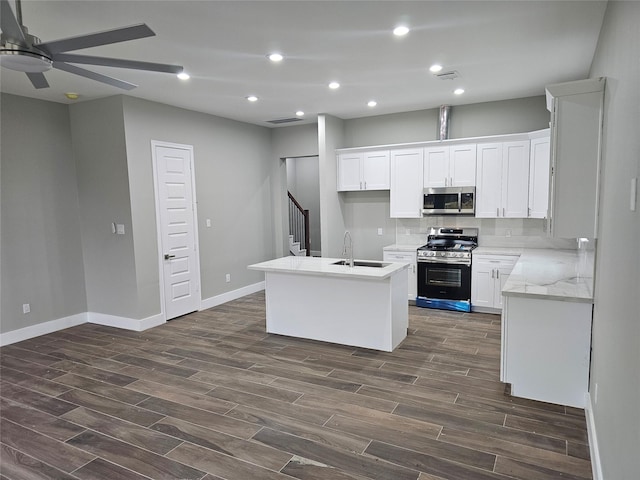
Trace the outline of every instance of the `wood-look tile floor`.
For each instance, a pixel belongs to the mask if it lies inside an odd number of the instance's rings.
[[[592,477],[583,411],[505,396],[499,378],[500,316],[466,314],[410,307],[410,334],[395,352],[387,353],[266,334],[264,294],[260,292],[206,311],[191,314],[141,333],[86,324],[0,348],[1,479],[199,479],[210,480],[297,479],[366,480],[584,479]]]

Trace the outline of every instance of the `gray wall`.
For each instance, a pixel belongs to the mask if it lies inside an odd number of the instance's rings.
[[[68,109],[63,105],[10,95],[1,94],[1,167],[1,269],[1,333],[80,313],[87,311],[79,216],[79,205],[75,163],[72,150]],[[22,314],[23,303],[30,303],[32,313]]]
[[[131,201],[137,270],[141,272],[139,278],[142,307],[141,316],[157,313],[158,271],[158,259],[151,151],[151,140],[193,145],[199,237],[202,299],[206,299],[263,280],[263,273],[247,270],[246,266],[275,256],[273,219],[271,207],[272,197],[271,171],[272,166],[270,129],[129,97],[124,97],[127,155],[129,162]],[[224,282],[226,273],[231,274],[231,283]],[[206,228],[205,219],[211,219],[212,227]]]
[[[546,109],[545,98],[542,91],[540,96],[451,107],[449,138],[462,138],[502,134],[529,132],[549,127],[549,113]],[[438,140],[437,126],[439,109],[431,109],[417,111],[345,120],[345,135],[343,147],[353,147]]]
[[[323,113],[318,119],[319,168],[320,176],[321,229],[322,256],[329,257],[340,257],[343,250],[343,237],[346,226],[343,200],[337,191],[337,164],[335,150],[344,145],[344,120]]]
[[[88,311],[128,318],[138,318],[138,299],[132,229],[132,225],[123,116],[122,97],[112,97],[70,106],[71,130],[78,175],[77,180],[80,202],[80,220],[85,271]],[[111,227],[112,222],[125,224],[125,235],[112,234]]]
[[[640,28],[640,2],[609,2],[591,70],[590,77],[606,76],[603,154],[599,232],[596,266],[595,302],[592,347],[591,396],[604,479],[626,479],[637,478],[640,471],[640,409],[640,277],[640,255],[637,247],[640,236],[640,207],[634,213],[629,210],[630,179],[640,177],[640,138],[637,131],[640,121]],[[596,384],[599,392],[596,401]]]

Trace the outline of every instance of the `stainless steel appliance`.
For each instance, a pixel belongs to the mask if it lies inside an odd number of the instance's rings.
[[[423,215],[475,215],[475,187],[440,187],[438,188],[425,188],[423,191]]]
[[[430,229],[427,239],[427,244],[417,249],[417,258],[418,296],[416,300],[416,306],[469,312],[471,308],[471,251],[478,246],[478,228],[455,228],[443,227]]]

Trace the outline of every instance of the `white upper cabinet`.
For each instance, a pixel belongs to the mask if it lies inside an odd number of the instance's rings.
[[[338,191],[346,191],[361,190],[361,166],[364,153],[346,153],[344,154],[339,154],[337,158],[338,164],[337,168],[338,180]]]
[[[548,134],[540,138],[532,138],[530,148],[529,187],[529,201],[528,214],[529,218],[547,218],[548,214],[548,206],[550,175],[550,138]]]
[[[476,217],[493,218],[528,218],[529,156],[530,142],[526,140],[500,143],[478,144],[477,149],[476,206]]]
[[[591,79],[547,86],[547,106],[551,112],[551,161],[550,232],[553,237],[564,238],[595,238],[597,234],[597,220],[602,128],[604,78]]]
[[[499,215],[502,204],[502,143],[478,144],[477,151],[476,209],[476,217],[489,218],[495,218]]]
[[[444,145],[425,148],[424,169],[424,187],[474,186],[476,183],[476,144],[467,144],[465,145]]]
[[[529,159],[530,151],[530,141],[519,141],[517,142],[508,142],[503,144],[503,181],[502,194],[503,204],[502,217],[513,218],[527,218],[528,214]]]
[[[395,218],[422,218],[423,189],[423,168],[424,148],[413,149],[391,150],[391,177],[390,200],[390,217]]]
[[[380,151],[345,153],[338,154],[337,159],[338,184],[337,191],[381,190],[388,190],[390,187],[390,155],[388,150]]]

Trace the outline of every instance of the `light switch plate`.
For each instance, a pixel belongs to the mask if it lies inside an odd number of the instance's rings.
[[[377,235],[381,236],[382,234],[383,236],[383,228],[378,228],[377,231]]]
[[[125,233],[125,228],[124,224],[118,224],[116,225],[117,229],[117,234],[122,235],[126,234]]]

